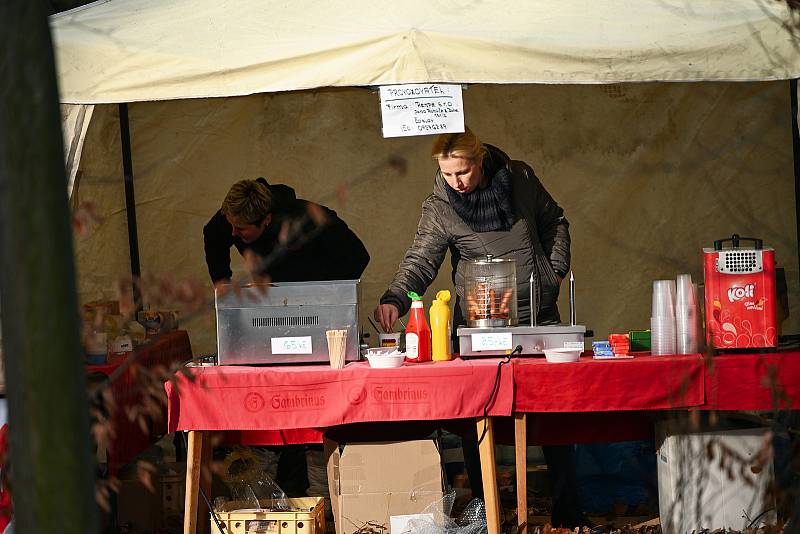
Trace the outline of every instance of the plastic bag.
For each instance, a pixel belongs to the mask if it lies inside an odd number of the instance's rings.
[[[456,519],[450,517],[455,499],[455,491],[450,490],[441,500],[427,507],[420,518],[410,520],[408,524],[408,533],[413,534],[485,534],[487,530],[487,522],[484,501],[477,497],[470,502]]]
[[[237,509],[246,509],[282,511],[287,511],[293,508],[285,493],[268,473],[268,465],[267,458],[248,447],[235,447],[224,461],[224,471],[223,478],[230,489],[232,500],[237,502]]]

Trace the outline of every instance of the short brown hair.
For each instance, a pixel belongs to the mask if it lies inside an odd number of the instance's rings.
[[[442,134],[437,137],[431,152],[432,157],[436,159],[452,157],[453,158],[462,158],[470,160],[475,160],[486,154],[486,148],[466,125],[464,133],[456,133]]]
[[[236,183],[231,187],[222,204],[221,210],[223,214],[230,215],[250,224],[260,224],[272,209],[272,197],[268,187],[259,181],[246,179]]]

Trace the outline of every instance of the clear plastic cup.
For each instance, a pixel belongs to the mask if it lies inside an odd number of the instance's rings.
[[[652,311],[652,317],[674,317],[675,313],[675,280],[655,280],[653,286]]]
[[[677,276],[676,291],[676,310],[681,309],[679,308],[696,305],[696,298],[693,296],[694,288],[690,274],[681,274]]]
[[[670,317],[656,316],[651,317],[651,354],[657,355],[676,354],[676,326],[674,318]]]
[[[677,309],[676,311],[675,322],[677,332],[690,332],[692,333],[696,331],[698,323],[697,316],[697,310],[695,306],[689,306]]]

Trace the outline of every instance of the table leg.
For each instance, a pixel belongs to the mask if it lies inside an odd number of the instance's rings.
[[[477,428],[478,436],[482,436],[486,426],[486,432],[483,439],[479,445],[479,450],[487,520],[487,526],[488,534],[500,534],[500,509],[499,492],[497,482],[496,469],[495,446],[492,418],[478,418]]]
[[[186,483],[184,525],[184,534],[200,534],[209,532],[210,525],[207,505],[199,500],[199,491],[202,484],[207,496],[210,490],[209,462],[211,451],[207,443],[207,432],[201,431],[190,431],[188,435]],[[204,468],[207,474],[203,475]]]
[[[516,480],[517,502],[518,534],[526,534],[527,530],[527,442],[526,413],[514,413],[515,435]]]
[[[337,473],[339,462],[339,443],[323,435],[323,446],[328,482],[332,513],[335,527],[338,534],[343,533],[339,511],[338,488],[336,487]]]

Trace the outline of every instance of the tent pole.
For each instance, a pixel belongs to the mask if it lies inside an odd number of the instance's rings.
[[[796,222],[798,245],[798,258],[800,261],[800,197],[798,196],[800,193],[800,134],[798,122],[800,118],[798,115],[798,80],[793,78],[790,83],[791,118],[792,130],[792,140],[794,163],[795,195]]]
[[[138,310],[141,305],[141,301],[139,287],[136,281],[140,278],[141,272],[140,268],[138,238],[136,219],[136,211],[134,190],[132,160],[128,111],[128,103],[119,103],[119,113],[125,192],[128,235],[132,278],[134,279],[133,292],[134,302]]]

